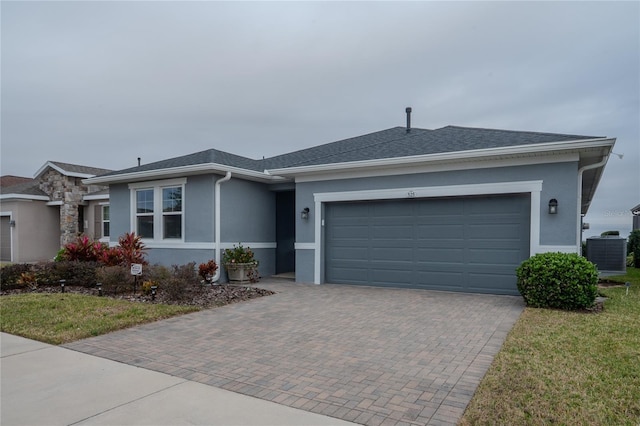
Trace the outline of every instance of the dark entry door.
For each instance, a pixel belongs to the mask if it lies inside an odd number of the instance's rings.
[[[277,245],[276,252],[276,274],[291,272],[295,271],[295,193],[294,191],[276,192],[276,241]]]

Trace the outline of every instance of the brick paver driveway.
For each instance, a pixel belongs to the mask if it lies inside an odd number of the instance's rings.
[[[279,292],[276,295],[174,318],[64,345],[69,348],[294,407],[367,425],[456,424],[507,334],[524,307],[520,297],[476,295],[414,290],[328,285],[295,284],[291,282],[268,280],[257,285]]]

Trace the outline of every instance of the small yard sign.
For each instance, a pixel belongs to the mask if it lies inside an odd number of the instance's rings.
[[[142,264],[131,264],[131,275],[136,275],[134,276],[141,275],[142,275]]]

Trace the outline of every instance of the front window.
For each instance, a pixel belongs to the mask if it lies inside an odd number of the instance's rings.
[[[109,205],[106,205],[102,206],[102,237],[109,237],[110,235],[110,224],[109,209]]]
[[[165,240],[181,240],[183,236],[183,199],[185,179],[170,180],[130,184],[129,187],[132,191],[132,201],[134,208],[132,212],[132,224],[136,233],[145,239],[158,241]]]
[[[163,239],[181,238],[182,224],[182,187],[170,187],[162,189],[163,219]]]
[[[143,189],[136,191],[136,233],[143,238],[154,238],[154,189]]]

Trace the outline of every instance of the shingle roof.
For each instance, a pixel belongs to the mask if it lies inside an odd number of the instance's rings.
[[[282,164],[270,168],[280,168],[349,162],[432,154],[525,145],[597,138],[593,136],[573,135],[515,131],[448,126],[436,130],[412,129],[408,133],[404,127],[397,127],[363,136],[316,147],[275,158]],[[269,164],[273,159],[266,159]]]
[[[54,161],[50,161],[50,163],[55,165],[66,172],[84,174],[96,176],[97,175],[101,175],[112,171],[111,170],[99,168],[80,165],[66,163]]]
[[[31,195],[48,197],[48,195],[43,191],[39,189],[39,183],[35,179],[31,179],[30,181],[19,183],[18,184],[4,187],[4,186],[0,188],[0,193],[4,195],[5,194]]]
[[[0,187],[7,187],[31,181],[33,181],[33,179],[28,177],[23,177],[10,175],[6,175],[4,176],[0,176]]]
[[[451,126],[447,126],[436,130],[413,128],[408,133],[405,127],[396,127],[356,137],[325,144],[261,160],[256,160],[212,149],[101,175],[108,176],[212,163],[259,172],[269,169],[278,169],[302,166],[308,166],[411,156],[503,147],[539,144],[551,142],[561,142],[599,138],[594,136],[504,130]]]
[[[208,164],[212,163],[256,171],[264,171],[262,160],[255,160],[214,149],[210,149],[204,151],[142,165],[117,171],[110,172],[100,176],[107,176],[146,171],[166,169],[203,164]]]

